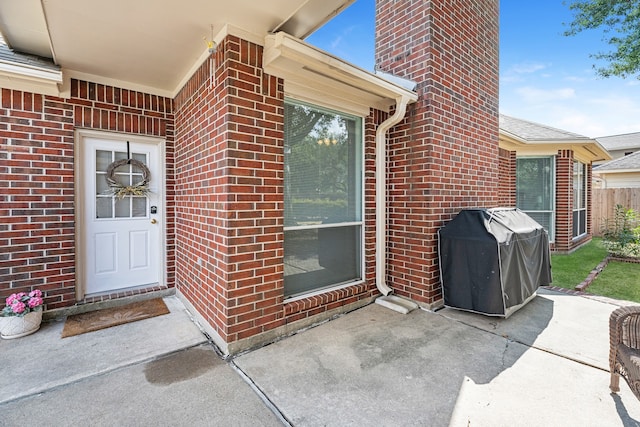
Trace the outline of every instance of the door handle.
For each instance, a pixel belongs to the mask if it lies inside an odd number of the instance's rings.
[[[151,220],[151,224],[156,224],[157,222],[158,221],[154,218],[152,219]]]

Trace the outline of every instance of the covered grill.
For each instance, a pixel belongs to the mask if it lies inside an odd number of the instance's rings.
[[[443,290],[445,306],[495,316],[507,317],[523,306],[535,296],[537,288],[552,282],[548,234],[544,228],[522,211],[512,208],[495,208],[493,209],[465,209],[438,232],[440,275]]]

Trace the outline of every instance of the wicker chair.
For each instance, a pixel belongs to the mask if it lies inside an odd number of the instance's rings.
[[[619,380],[620,376],[624,377],[633,393],[640,399],[640,306],[630,306],[616,309],[611,313],[609,322],[610,330],[610,356],[609,360],[611,373],[611,379],[610,388],[613,393],[619,392]]]

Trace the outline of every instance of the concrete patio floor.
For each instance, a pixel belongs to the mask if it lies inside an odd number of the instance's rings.
[[[60,339],[63,322],[47,322],[36,334],[16,340],[0,341],[0,425],[9,426],[36,423],[44,425],[192,425],[399,426],[640,426],[640,404],[622,380],[619,395],[609,394],[608,351],[608,316],[617,306],[605,301],[540,289],[538,297],[508,319],[493,318],[446,308],[435,313],[419,310],[403,315],[374,304],[254,350],[223,361],[192,321],[177,297],[165,298],[171,314],[74,337]]]

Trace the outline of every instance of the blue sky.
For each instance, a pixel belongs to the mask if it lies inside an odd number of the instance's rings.
[[[505,114],[593,137],[620,134],[640,131],[640,80],[613,78],[604,79],[596,76],[592,66],[594,61],[589,54],[608,50],[608,46],[602,42],[602,31],[596,30],[568,37],[561,35],[573,16],[561,0],[500,0],[500,111]],[[307,39],[310,43],[369,71],[373,70],[374,58],[374,0],[357,0],[354,4]]]

